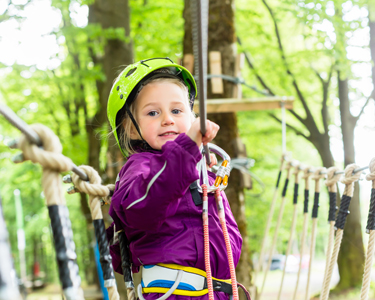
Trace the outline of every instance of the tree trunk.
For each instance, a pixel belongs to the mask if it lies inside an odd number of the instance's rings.
[[[350,213],[347,219],[344,231],[344,235],[339,254],[338,261],[340,281],[336,289],[340,290],[361,285],[364,266],[364,250],[361,227],[361,220],[359,200],[359,185],[356,181],[354,192],[350,206]],[[351,115],[349,98],[348,79],[340,79],[340,74],[338,71],[338,83],[340,104],[341,124],[344,148],[344,165],[347,166],[347,165],[355,162],[354,137],[354,130],[356,125],[357,119]]]
[[[222,73],[226,75],[234,76],[235,68],[236,46],[235,41],[236,41],[234,24],[234,12],[233,8],[234,4],[234,0],[209,0],[209,7],[208,52],[213,51],[220,51],[221,55],[221,61]],[[237,280],[249,288],[251,284],[251,279],[252,263],[249,253],[245,211],[245,201],[241,174],[238,170],[233,170],[230,179],[230,183],[226,191],[233,214],[236,220],[243,239],[243,243],[241,257],[236,270],[237,274]],[[220,131],[215,139],[215,143],[226,151],[232,158],[246,155],[245,147],[241,141],[238,135],[237,117],[235,113],[218,113],[216,114],[209,114],[208,118],[220,126]],[[190,5],[190,0],[185,0],[184,16],[185,22],[185,34],[183,44],[183,51],[184,55],[193,53]],[[229,82],[224,81],[224,93],[220,95],[215,94],[215,98],[231,98],[233,94],[233,84]],[[209,83],[207,93],[208,98],[214,98]]]

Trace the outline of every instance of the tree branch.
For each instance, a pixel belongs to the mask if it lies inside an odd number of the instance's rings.
[[[262,77],[258,74],[255,68],[250,59],[248,54],[244,51],[243,51],[246,60],[250,68],[253,70],[254,74],[262,86],[267,90],[270,95],[275,96],[275,94],[272,90],[265,82]],[[237,40],[240,46],[242,46],[242,44],[240,39],[237,35]]]
[[[302,136],[306,139],[311,142],[311,139],[307,136],[304,134],[299,130],[293,126],[287,123],[286,122],[286,126],[292,130],[298,135]],[[272,113],[269,113],[270,117],[271,117],[280,123],[282,123],[282,119],[281,121],[277,116]]]
[[[364,111],[367,105],[369,104],[370,100],[375,98],[375,90],[373,89],[370,95],[366,100],[365,104],[362,106],[361,110],[358,115],[354,117],[357,122],[359,118],[360,118]]]
[[[311,127],[309,130],[319,131],[311,112],[311,111],[308,106],[306,100],[301,91],[294,76],[294,75],[289,68],[286,58],[279,31],[275,16],[272,10],[266,1],[267,0],[262,0],[262,1],[266,7],[269,12],[271,17],[274,24],[275,32],[277,38],[278,44],[279,49],[281,54],[282,60],[286,69],[287,74],[291,76],[293,85],[306,113],[307,119],[309,119],[309,123]]]

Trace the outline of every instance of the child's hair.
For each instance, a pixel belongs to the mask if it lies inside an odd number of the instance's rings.
[[[128,154],[129,155],[136,153],[136,150],[132,146],[130,135],[132,131],[139,133],[135,129],[134,125],[127,113],[124,113],[121,122],[119,126],[123,127],[123,130],[119,131],[122,133],[119,135],[119,141]],[[165,78],[156,78],[145,81],[139,89],[136,95],[134,101],[130,105],[129,109],[131,113],[137,122],[136,113],[136,103],[137,97],[142,89],[147,85],[151,83],[158,83],[165,82],[175,84],[180,87],[183,91],[185,96],[188,107],[190,108],[189,97],[189,92],[187,87],[182,81],[177,78],[171,78],[167,77]],[[192,123],[195,118],[195,114],[192,110],[191,113]],[[164,72],[164,69],[160,69],[158,73],[168,73],[168,69]]]

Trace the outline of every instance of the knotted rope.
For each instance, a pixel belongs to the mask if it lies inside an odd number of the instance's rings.
[[[62,154],[62,146],[58,137],[49,128],[39,124],[31,125],[31,127],[39,136],[43,144],[43,149],[30,142],[25,135],[22,135],[18,142],[18,146],[23,152],[24,160],[31,160],[32,162],[41,164],[43,168],[42,185],[48,207],[53,233],[57,259],[59,270],[59,275],[65,297],[69,300],[83,299],[83,292],[80,286],[80,278],[78,274],[78,267],[76,260],[75,248],[68,209],[65,205],[65,200],[63,196],[63,191],[60,174],[58,173],[72,170],[73,164],[71,160]]]
[[[304,170],[302,178],[305,182],[304,197],[304,216],[302,233],[301,237],[300,254],[299,268],[298,270],[296,286],[295,287],[293,296],[293,300],[297,299],[296,298],[302,267],[302,260],[304,252],[305,243],[307,231],[308,219],[308,212],[309,190],[309,180],[312,175],[310,171],[311,167],[306,167]]]
[[[345,187],[336,221],[335,225],[335,229],[337,229],[334,246],[331,259],[329,265],[327,272],[327,279],[328,283],[324,285],[324,288],[328,290],[328,291],[324,290],[322,292],[323,295],[321,299],[323,300],[327,300],[329,296],[329,291],[329,287],[331,280],[334,267],[337,261],[337,259],[340,248],[343,235],[343,231],[347,215],[349,214],[348,208],[349,208],[350,201],[353,195],[354,187],[354,182],[360,178],[362,171],[353,174],[353,172],[358,166],[354,164],[349,164],[345,169],[344,177],[340,181],[345,184]]]
[[[283,154],[280,161],[281,161],[276,184],[271,204],[267,221],[263,237],[260,254],[259,257],[258,262],[255,269],[254,279],[254,284],[256,284],[257,278],[258,275],[260,271],[263,264],[266,243],[271,224],[272,218],[274,213],[275,205],[278,193],[279,185],[283,168],[285,160],[285,155]]]
[[[314,203],[312,211],[312,226],[311,237],[310,252],[310,256],[308,274],[305,296],[305,300],[309,300],[310,298],[310,282],[312,269],[312,265],[315,253],[316,235],[317,222],[319,203],[320,189],[320,180],[326,177],[325,172],[326,168],[320,167],[316,169],[315,170],[312,177],[312,178],[315,182],[315,188]]]
[[[280,299],[282,292],[283,284],[286,271],[286,267],[289,255],[290,255],[292,244],[294,234],[296,226],[297,214],[297,204],[298,196],[299,178],[299,174],[301,171],[297,162],[296,162],[294,167],[294,171],[293,174],[295,177],[294,193],[293,198],[293,214],[291,227],[287,250],[286,253],[286,258],[283,270],[282,278],[279,290],[278,296],[278,300]]]
[[[267,267],[265,271],[263,282],[260,294],[258,299],[260,300],[262,295],[266,280],[267,276],[272,260],[273,253],[276,245],[278,233],[278,231],[280,227],[285,205],[286,193],[290,177],[292,165],[291,161],[286,165],[285,169],[287,170],[287,175],[282,193],[282,201],[280,206],[278,218],[275,230],[271,247],[269,254],[268,260]]]
[[[367,224],[366,231],[370,234],[369,239],[367,252],[364,272],[361,293],[361,300],[367,300],[369,292],[371,279],[371,272],[374,254],[375,252],[375,158],[373,158],[370,163],[369,166],[370,173],[366,177],[367,180],[372,181],[372,187],[370,205]]]
[[[330,227],[329,232],[328,245],[326,255],[326,261],[324,277],[323,282],[322,293],[320,294],[320,300],[326,297],[323,293],[327,293],[329,290],[329,286],[330,282],[327,279],[328,274],[328,269],[330,262],[334,240],[334,228],[336,208],[337,184],[341,177],[341,174],[334,174],[340,169],[336,167],[330,167],[327,171],[327,176],[326,185],[328,189],[330,198],[329,213],[328,220]]]
[[[118,293],[112,266],[112,259],[110,255],[108,243],[106,237],[105,228],[101,206],[101,198],[108,198],[110,195],[109,187],[101,184],[101,178],[95,169],[89,166],[82,165],[78,167],[88,176],[89,181],[84,181],[75,173],[72,174],[72,182],[78,190],[89,195],[89,203],[97,240],[100,254],[100,260],[103,272],[104,284],[106,286],[110,300],[119,300],[120,298]],[[113,184],[111,187],[114,189]]]

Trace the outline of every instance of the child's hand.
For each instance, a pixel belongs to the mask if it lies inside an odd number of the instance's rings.
[[[208,120],[206,122],[206,131],[205,136],[202,137],[202,135],[200,129],[200,118],[197,118],[192,124],[187,134],[198,146],[199,148],[202,143],[205,145],[210,142],[214,139],[220,127],[215,123]]]
[[[210,169],[215,165],[217,164],[217,159],[214,153],[210,153],[210,160],[211,162],[209,166],[208,164],[208,168]]]

